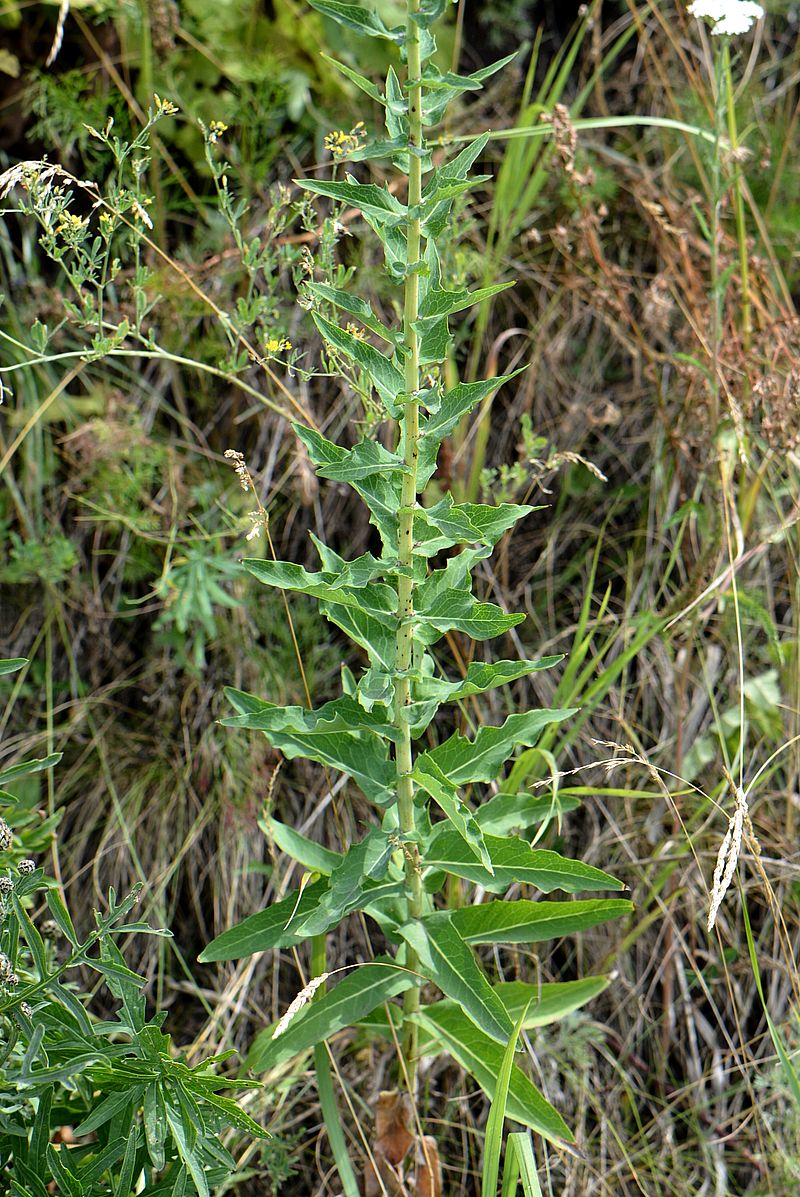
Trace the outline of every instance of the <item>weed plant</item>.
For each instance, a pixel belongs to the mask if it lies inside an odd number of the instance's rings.
[[[561,982],[617,969],[620,977],[585,1010],[531,1031],[533,1075],[575,1133],[583,1155],[549,1149],[545,1192],[791,1194],[800,1156],[792,1089],[763,1009],[789,1052],[794,1048],[798,687],[796,293],[796,15],[783,4],[730,49],[738,152],[730,152],[726,90],[716,87],[722,45],[682,4],[592,5],[567,39],[543,27],[530,72],[524,55],[448,111],[447,136],[492,129],[480,166],[496,176],[453,201],[461,242],[439,241],[447,288],[516,279],[516,286],[452,317],[446,383],[528,368],[445,439],[424,499],[545,504],[478,566],[475,591],[530,618],[508,634],[516,657],[566,654],[565,663],[469,701],[468,714],[499,724],[510,709],[582,707],[518,757],[516,782],[569,814],[544,826],[540,843],[627,879],[638,897],[621,946],[604,926],[530,950],[482,949],[483,963],[505,981]],[[317,483],[283,414],[281,391],[256,361],[231,376],[225,328],[173,263],[226,313],[249,291],[248,273],[215,196],[198,118],[232,126],[207,147],[236,204],[243,243],[266,237],[278,256],[264,339],[288,337],[308,369],[316,335],[293,302],[291,274],[336,287],[355,264],[376,316],[390,327],[397,309],[354,208],[331,204],[345,230],[323,243],[311,205],[271,237],[272,183],[328,157],[323,134],[374,122],[382,107],[316,53],[319,44],[374,80],[397,62],[394,43],[361,39],[298,3],[262,6],[117,6],[108,20],[91,4],[70,9],[61,54],[43,76],[39,139],[49,159],[106,193],[108,151],[83,125],[134,140],[158,91],[182,109],[154,127],[145,180],[153,231],[139,224],[150,314],[145,322],[171,357],[119,356],[62,362],[50,355],[87,351],[95,331],[64,320],[65,275],[43,255],[34,221],[9,215],[2,231],[3,329],[27,349],[6,348],[0,455],[24,432],[2,475],[3,586],[0,604],[4,656],[30,656],[0,714],[11,759],[64,749],[62,767],[19,780],[14,819],[52,826],[64,807],[58,838],[27,853],[53,852],[82,939],[92,931],[90,908],[144,880],[142,914],[177,937],[132,936],[125,952],[193,1053],[248,1045],[266,1016],[276,1023],[300,986],[290,950],[194,968],[190,951],[303,878],[259,831],[261,797],[273,786],[272,814],[337,852],[376,820],[356,790],[298,758],[274,773],[278,752],[216,726],[223,680],[281,703],[306,702],[281,599],[232,562],[232,535],[256,505],[225,476],[224,447],[246,450],[279,557],[311,565],[307,528],[349,559],[377,546],[344,483]],[[251,1108],[276,1133],[263,1157],[275,1192],[308,1194],[330,1162],[305,1054],[276,1068]],[[454,1189],[470,1193],[480,1182],[487,1102],[476,1089],[466,1102],[461,1071],[441,1056],[425,1058],[423,1102]],[[352,426],[377,428],[379,407],[366,414],[358,389],[272,364],[327,438],[352,446]],[[351,1136],[394,1054],[364,1026],[334,1051]],[[341,643],[304,595],[291,596],[291,614],[314,703],[337,694]],[[747,839],[709,941],[707,890],[734,802],[740,761],[766,885]],[[2,43],[41,68],[51,44],[57,8],[10,5],[0,19],[25,24]],[[486,61],[467,7],[440,44],[439,68],[478,70]],[[354,918],[327,933],[328,966],[384,949],[378,930]],[[124,268],[106,307],[114,324],[131,317],[129,233],[121,230],[114,249]],[[17,130],[30,130],[10,82],[1,115],[8,154],[32,158]],[[745,353],[736,186],[744,202],[752,335]],[[718,424],[710,418],[713,298],[721,301]],[[488,2],[479,15],[494,32],[518,6]],[[718,288],[711,286],[712,197],[717,196]],[[284,68],[295,84],[300,127],[288,123]],[[282,62],[252,61],[253,29]],[[456,677],[456,634],[434,647]],[[354,170],[382,184],[385,159]],[[37,319],[51,335],[43,355],[30,332]],[[342,354],[327,350],[330,365],[360,376]],[[217,583],[238,606],[219,604],[205,579]],[[75,213],[82,220],[94,201],[76,192]],[[747,899],[753,956],[735,883]],[[554,143],[554,104],[569,109]]]
[[[54,1185],[76,1197],[139,1191],[169,1195],[194,1192],[205,1197],[236,1173],[236,1162],[222,1142],[232,1128],[263,1138],[265,1131],[233,1100],[219,1091],[253,1086],[218,1074],[224,1054],[190,1066],[172,1050],[170,1037],[162,1031],[166,1010],[148,1018],[141,990],[147,982],[126,966],[116,938],[137,934],[170,935],[128,918],[139,897],[140,886],[120,901],[111,887],[106,912],[94,912],[95,929],[83,939],[78,935],[58,885],[25,853],[49,840],[51,831],[6,789],[0,790],[0,849],[4,866],[0,871],[0,1177],[10,1197],[48,1193]],[[91,992],[76,985],[75,974],[81,967],[102,980],[119,1007],[113,1019],[99,1019],[90,1008]],[[58,752],[45,758],[17,762],[0,769],[0,784],[16,787],[20,780],[53,767],[60,759]],[[8,676],[28,664],[24,659],[0,660],[0,676]]]
[[[246,560],[245,565],[262,583],[315,598],[323,614],[361,649],[369,664],[359,672],[343,669],[342,696],[313,709],[280,706],[239,690],[227,691],[238,713],[228,724],[262,731],[274,749],[346,774],[379,815],[364,838],[333,854],[266,813],[271,838],[307,871],[303,887],[214,940],[200,959],[222,960],[314,940],[312,975],[280,1021],[258,1036],[246,1060],[255,1072],[273,1069],[313,1047],[322,1106],[343,1186],[353,1197],[359,1189],[341,1137],[323,1042],[373,1014],[402,992],[404,1006],[385,1005],[386,1025],[398,1047],[396,1093],[382,1093],[362,1184],[375,1192],[406,1174],[415,1193],[441,1191],[436,1141],[423,1132],[426,1115],[417,1082],[420,1058],[449,1051],[492,1097],[496,1096],[515,1017],[532,1027],[550,990],[522,983],[492,986],[472,947],[537,942],[554,933],[575,932],[630,911],[630,903],[618,899],[569,902],[470,900],[465,882],[485,893],[505,894],[511,886],[531,885],[544,893],[622,889],[608,874],[533,845],[512,829],[533,827],[551,814],[550,804],[527,794],[502,764],[518,745],[530,750],[545,731],[576,713],[570,709],[515,711],[500,726],[481,725],[472,739],[458,731],[443,740],[433,725],[442,707],[457,703],[468,726],[467,700],[558,663],[558,658],[465,663],[459,678],[448,678],[436,645],[454,632],[480,643],[507,633],[525,618],[473,596],[473,574],[500,539],[533,509],[524,505],[420,501],[434,473],[441,442],[478,404],[515,375],[468,384],[444,382],[442,371],[450,346],[449,318],[508,286],[494,283],[475,292],[447,287],[441,262],[454,200],[487,178],[469,173],[488,142],[485,134],[435,165],[426,131],[441,121],[452,98],[481,86],[506,60],[464,78],[438,70],[432,29],[445,10],[445,0],[408,0],[406,25],[390,29],[375,12],[325,0],[312,0],[316,9],[359,35],[397,43],[406,69],[403,81],[391,67],[383,90],[345,64],[341,72],[386,110],[386,139],[366,142],[355,134],[337,140],[334,156],[356,162],[387,158],[401,175],[400,193],[355,178],[302,182],[305,190],[357,208],[382,244],[386,272],[398,292],[399,328],[386,326],[363,295],[309,279],[302,296],[326,345],[349,362],[368,407],[388,422],[387,437],[366,437],[348,450],[305,425],[293,425],[321,479],[350,484],[366,505],[382,549],[348,561],[315,537],[322,570],[314,573],[284,560]],[[514,1062],[512,1045],[505,1082],[508,1114],[549,1139],[565,1144],[573,1138],[564,1121]],[[355,911],[377,924],[391,951],[364,962],[335,967],[326,963],[325,937]],[[577,1005],[567,986],[550,1016]],[[442,1001],[421,1001],[426,983],[442,992]],[[233,454],[244,487],[251,483],[242,455]],[[598,978],[580,990],[582,1000],[607,982]]]

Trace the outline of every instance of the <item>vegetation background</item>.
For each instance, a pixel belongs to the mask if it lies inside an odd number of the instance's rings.
[[[453,366],[472,377],[529,366],[453,440],[436,479],[440,490],[546,504],[502,547],[484,592],[530,617],[511,639],[520,655],[568,654],[560,670],[526,679],[513,692],[520,705],[581,705],[579,718],[554,729],[528,763],[528,778],[556,786],[567,811],[546,841],[625,880],[637,905],[632,919],[538,953],[498,952],[500,974],[559,980],[615,969],[615,983],[587,1008],[538,1033],[539,1083],[579,1136],[580,1156],[550,1154],[545,1180],[556,1194],[794,1194],[800,1179],[800,1109],[763,1011],[796,1047],[800,692],[798,266],[800,167],[796,154],[800,16],[782,0],[737,48],[735,102],[742,147],[722,158],[718,236],[713,239],[714,146],[683,129],[623,122],[638,114],[714,129],[711,41],[678,3],[599,0],[590,6],[461,0],[441,53],[470,71],[515,50],[516,63],[451,117],[450,135],[535,126],[557,104],[603,123],[558,140],[529,134],[490,142],[483,168],[494,177],[462,210],[447,269],[453,282],[517,281],[461,327]],[[104,190],[124,175],[93,130],[135,139],[157,94],[173,102],[130,175],[148,202],[141,246],[106,288],[108,343],[92,343],[66,277],[30,215],[8,212],[0,232],[4,406],[0,426],[0,654],[32,662],[4,691],[0,722],[9,755],[65,752],[57,777],[38,773],[17,787],[30,809],[58,819],[51,864],[85,930],[107,887],[145,882],[142,916],[174,930],[174,939],[142,938],[129,955],[189,1053],[246,1047],[298,992],[293,960],[275,953],[228,966],[195,963],[207,941],[287,889],[287,872],[260,825],[265,800],[282,820],[332,846],[360,824],[359,803],[340,793],[335,821],[319,802],[324,781],[296,762],[281,768],[260,739],[221,728],[224,684],[302,704],[303,686],[282,602],[241,570],[250,505],[223,453],[241,450],[258,484],[278,557],[308,563],[310,530],[350,557],[366,549],[369,531],[342,487],[319,486],[287,419],[299,403],[332,438],[373,418],[356,390],[319,373],[321,345],[294,295],[308,270],[374,266],[375,296],[382,286],[375,250],[354,213],[313,210],[291,181],[330,164],[329,132],[378,123],[377,112],[319,54],[348,55],[345,36],[298,0],[74,1],[50,67],[59,6],[8,0],[0,6],[0,168],[43,157]],[[241,1192],[336,1193],[309,1071],[288,1065],[247,1106],[274,1137],[247,1149]],[[448,1191],[473,1193],[487,1106],[446,1059],[425,1077],[436,1110]],[[742,759],[754,831],[712,937],[705,930],[711,877]],[[293,602],[294,632],[315,702],[334,693],[342,649],[311,605]],[[340,1056],[346,1082],[386,1067],[354,1040]],[[353,919],[336,951],[358,959],[363,928]],[[709,366],[715,306],[723,329],[713,380]],[[735,195],[745,197],[746,242],[737,237]],[[240,337],[257,345],[267,367],[251,364]],[[78,188],[72,212],[85,217],[90,203]]]

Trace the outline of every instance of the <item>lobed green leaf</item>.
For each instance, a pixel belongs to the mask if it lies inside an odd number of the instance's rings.
[[[389,29],[376,12],[354,4],[345,3],[340,0],[309,0],[311,7],[345,27],[365,36],[375,37],[401,44],[404,40],[404,32],[403,28]]]
[[[439,594],[425,609],[415,612],[415,618],[421,629],[420,639],[425,643],[432,643],[442,635],[451,630],[461,631],[475,640],[482,641],[498,636],[523,622],[526,617],[523,613],[507,613],[500,607],[494,604],[480,602],[464,590]],[[434,629],[435,635],[425,634],[430,629]]]
[[[325,284],[311,282],[306,284],[305,288],[315,299],[325,301],[354,316],[367,328],[387,342],[395,346],[398,341],[398,335],[386,328],[373,312],[371,305],[365,300],[347,291],[332,287]]]
[[[343,696],[317,710],[307,710],[297,706],[283,707],[264,702],[261,708],[222,720],[225,725],[262,731],[273,746],[279,749],[290,759],[302,757],[336,769],[349,775],[369,798],[378,804],[387,801],[395,781],[395,771],[388,755],[386,740],[396,738],[397,730],[364,710],[356,701],[348,696]],[[234,702],[238,691],[225,691]]]
[[[439,447],[444,439],[451,434],[464,417],[483,401],[523,371],[524,367],[513,373],[471,383],[460,383],[445,393],[436,412],[420,421],[419,461],[418,466],[418,491],[424,490],[436,468]]]
[[[588,890],[621,890],[625,888],[617,879],[594,867],[562,856],[552,851],[532,848],[528,843],[517,837],[497,837],[485,835],[484,839],[493,863],[494,876],[477,862],[459,835],[446,825],[436,827],[424,851],[424,862],[427,867],[460,876],[493,892],[502,892],[514,884],[530,884],[545,892],[560,889],[572,893]]]
[[[545,727],[575,715],[574,709],[553,710],[539,709],[510,715],[501,726],[483,725],[472,742],[458,732],[428,754],[454,784],[466,784],[472,782],[487,782],[495,780],[500,767],[514,747],[521,744],[527,746],[534,744]]]
[[[356,365],[367,373],[390,415],[396,414],[398,410],[397,399],[404,389],[404,375],[393,362],[367,342],[341,328],[318,313],[312,311],[312,319],[326,342],[342,352]]]
[[[358,209],[363,213],[378,217],[382,219],[393,218],[400,223],[407,218],[407,209],[389,191],[374,184],[363,184],[351,179],[347,181],[329,180],[306,180],[296,180],[297,185],[310,192],[345,203]]]
[[[535,672],[550,668],[561,661],[563,656],[546,657],[533,661],[472,662],[468,667],[465,677],[458,681],[449,681],[443,678],[431,677],[422,677],[415,681],[414,692],[416,698],[434,700],[438,703],[454,702],[516,681]]]

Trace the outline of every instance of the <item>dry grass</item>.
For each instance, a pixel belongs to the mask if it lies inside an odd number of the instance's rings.
[[[743,104],[752,103],[753,240],[749,259],[754,328],[752,346],[743,345],[736,234],[726,207],[719,263],[731,275],[725,298],[718,389],[734,438],[719,438],[705,364],[710,348],[709,249],[695,213],[707,203],[708,165],[691,139],[661,130],[579,134],[576,160],[583,186],[555,160],[525,227],[497,268],[518,284],[492,311],[478,357],[500,367],[531,362],[519,385],[488,410],[487,466],[519,462],[521,417],[556,450],[592,462],[607,483],[573,458],[554,470],[528,463],[520,494],[549,506],[529,519],[480,581],[489,596],[531,616],[511,652],[568,652],[574,673],[538,674],[512,691],[515,705],[551,705],[573,691],[583,711],[547,745],[585,803],[547,841],[626,880],[638,909],[629,926],[592,932],[539,953],[499,951],[494,963],[504,978],[559,980],[615,969],[615,983],[584,1013],[534,1036],[528,1053],[539,1084],[576,1130],[581,1154],[547,1157],[542,1188],[559,1197],[786,1195],[797,1191],[800,1161],[798,1112],[774,1055],[746,946],[741,905],[749,910],[768,1010],[796,1046],[798,871],[796,836],[800,765],[800,620],[797,519],[800,508],[797,283],[792,253],[798,182],[789,146],[796,124],[796,51],[776,16],[743,62]],[[167,448],[161,482],[138,478],[150,527],[93,518],[71,501],[98,462],[98,444],[42,435],[25,464],[41,474],[11,476],[11,507],[62,523],[78,550],[80,583],[64,598],[50,586],[15,588],[4,628],[3,654],[46,657],[47,718],[30,732],[31,692],[7,712],[14,750],[69,745],[70,762],[57,787],[65,815],[57,862],[86,913],[107,886],[147,880],[147,914],[175,930],[176,947],[145,941],[131,963],[151,974],[160,1001],[179,1004],[195,1046],[245,1048],[256,1030],[285,1009],[302,984],[289,955],[200,969],[193,960],[204,941],[298,883],[297,871],[275,856],[257,821],[277,763],[260,744],[216,726],[224,683],[303,701],[282,608],[251,589],[208,647],[205,668],[195,671],[151,633],[162,599],[144,601],[133,619],[120,606],[121,580],[147,535],[163,540],[195,518],[200,474],[226,479],[221,451],[231,443],[247,449],[279,556],[307,563],[309,529],[350,555],[369,541],[339,488],[315,485],[284,420],[270,411],[250,415],[234,390],[197,405],[181,373],[160,365],[141,376],[118,373],[120,438],[135,432],[143,460],[154,440]],[[591,111],[710,119],[708,47],[679,15],[631,2],[587,40],[569,92],[574,92],[630,21],[637,29],[627,53],[592,90]],[[255,1101],[279,1138],[295,1139],[295,1179],[281,1184],[281,1194],[336,1194],[309,1071],[286,1068]],[[450,1193],[475,1193],[487,1105],[446,1058],[423,1076]],[[276,815],[329,846],[342,847],[367,814],[355,798],[295,762],[282,767],[271,796]],[[738,731],[743,680],[748,683],[742,768],[751,822],[711,937],[705,932],[713,872],[739,783]],[[350,1102],[365,1123],[392,1068],[392,1051],[344,1041],[335,1051]],[[299,398],[330,437],[342,436],[363,414],[352,397],[329,384],[297,382]],[[316,700],[334,687],[337,649],[318,645],[329,631],[307,617],[299,641]],[[337,965],[378,951],[374,929],[352,919],[329,948]],[[491,190],[470,221],[453,268],[466,270],[481,261]],[[451,482],[466,485],[473,469],[474,432],[452,446]],[[497,91],[489,99],[495,125],[514,122],[513,96]],[[197,266],[192,277],[218,302],[227,276]],[[45,479],[54,452],[62,453],[58,485]],[[44,396],[59,376],[52,370],[36,383]],[[216,492],[232,509],[235,479]],[[462,362],[478,351],[465,329]],[[610,753],[619,759],[610,773],[595,763]],[[239,551],[227,523],[226,552]],[[351,1121],[354,1155],[363,1150]],[[547,777],[543,759],[530,780]],[[774,142],[772,167],[760,164]]]

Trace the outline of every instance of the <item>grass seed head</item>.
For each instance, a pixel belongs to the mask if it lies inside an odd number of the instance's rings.
[[[285,1032],[293,1019],[305,1006],[311,999],[319,987],[324,984],[330,975],[327,971],[312,979],[308,983],[293,1000],[279,1021],[274,1032],[273,1039],[277,1038]]]

